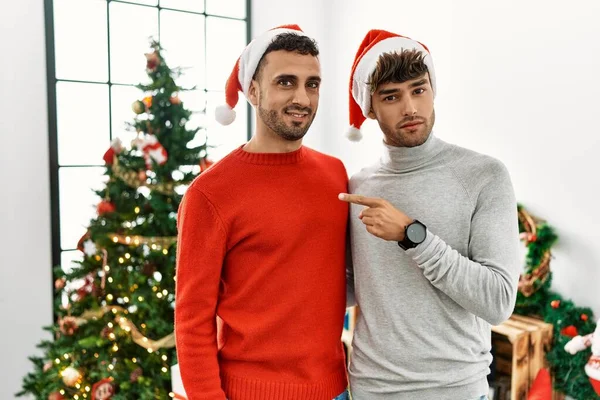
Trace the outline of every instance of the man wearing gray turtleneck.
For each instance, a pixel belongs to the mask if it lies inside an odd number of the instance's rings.
[[[349,299],[355,298],[360,310],[354,333],[352,358],[349,371],[353,400],[460,400],[485,399],[488,392],[487,377],[491,360],[491,325],[499,324],[511,315],[515,303],[519,271],[518,252],[518,227],[515,197],[508,172],[500,161],[442,141],[432,133],[435,117],[433,102],[436,86],[432,60],[427,48],[418,42],[386,31],[374,30],[368,33],[360,47],[352,71],[350,116],[355,140],[365,116],[377,120],[384,135],[384,148],[380,161],[352,177],[349,187],[351,194],[341,194],[340,199],[352,203],[350,217],[352,264],[348,271]]]

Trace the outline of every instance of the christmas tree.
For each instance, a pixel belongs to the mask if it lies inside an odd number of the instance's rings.
[[[151,83],[138,85],[145,97],[134,102],[132,108],[136,115],[130,127],[138,133],[130,148],[125,148],[117,138],[105,154],[107,185],[97,193],[102,200],[97,206],[97,216],[91,220],[86,234],[82,237],[77,246],[83,253],[83,259],[68,273],[60,267],[55,268],[55,291],[54,304],[57,322],[46,329],[51,332],[54,340],[44,340],[37,346],[43,350],[43,357],[30,357],[35,369],[24,378],[22,391],[18,395],[31,394],[40,399],[169,399],[171,387],[170,367],[176,363],[174,332],[174,301],[176,246],[176,215],[184,190],[199,173],[210,166],[206,153],[206,138],[195,138],[200,128],[190,129],[188,122],[192,113],[185,109],[178,95],[183,89],[174,83],[182,70],[169,68],[161,54],[161,46],[152,40],[145,66]]]

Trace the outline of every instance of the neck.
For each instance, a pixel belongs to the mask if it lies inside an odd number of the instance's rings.
[[[432,132],[429,136],[426,142],[419,146],[413,147],[396,147],[383,143],[384,147],[384,151],[381,160],[382,167],[394,172],[402,172],[412,170],[432,160],[444,147],[444,142],[436,138]]]
[[[244,151],[254,153],[289,153],[298,150],[302,145],[302,139],[294,141],[285,140],[265,125],[260,120],[257,115],[258,121],[255,134],[246,145],[242,146]]]

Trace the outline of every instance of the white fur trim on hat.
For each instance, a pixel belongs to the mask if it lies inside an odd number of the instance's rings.
[[[215,112],[215,117],[216,121],[223,125],[229,125],[235,120],[236,116],[236,111],[232,109],[229,105],[225,104],[216,107]]]
[[[240,57],[238,78],[244,94],[247,97],[250,85],[258,64],[264,53],[275,37],[284,33],[292,33],[301,36],[306,36],[303,31],[285,28],[274,28],[257,37],[248,44]]]
[[[376,44],[366,53],[361,58],[356,68],[353,76],[352,95],[356,102],[360,107],[364,116],[367,118],[371,107],[371,89],[368,83],[370,76],[376,68],[379,57],[385,53],[392,53],[396,51],[416,49],[424,54],[424,62],[427,67],[429,72],[430,80],[434,96],[436,91],[436,81],[432,58],[428,51],[419,43],[409,38],[397,36],[382,40]]]
[[[353,126],[350,126],[347,131],[346,133],[346,137],[351,141],[356,142],[361,141],[363,137],[361,130]]]

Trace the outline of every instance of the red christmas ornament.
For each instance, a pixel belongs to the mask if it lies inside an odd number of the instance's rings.
[[[528,238],[528,242],[530,243],[538,241],[537,240],[537,235],[535,234],[530,234]]]
[[[115,152],[113,148],[111,146],[105,153],[103,157],[103,159],[107,165],[112,165],[114,160]]]
[[[585,322],[586,321],[587,321],[589,317],[588,316],[587,314],[581,314],[580,319],[581,317],[581,320]]]
[[[145,171],[139,171],[138,173],[138,177],[140,181],[145,182],[147,179],[147,175]]]
[[[554,300],[550,303],[552,308],[557,309],[560,305],[560,300]]]
[[[578,335],[578,331],[576,327],[572,325],[569,325],[561,330],[561,335],[567,336],[572,338]]]
[[[105,339],[109,338],[110,334],[113,333],[114,333],[114,329],[107,326],[102,329],[100,334],[102,338],[106,338]]]
[[[201,173],[202,172],[203,172],[209,168],[215,163],[207,158],[203,158],[200,162]]]
[[[155,71],[155,70],[160,64],[160,58],[156,51],[151,53],[146,53],[145,55],[147,60],[146,69],[151,72]]]
[[[90,294],[97,293],[95,289],[94,280],[94,278],[92,274],[88,274],[85,278],[84,282],[81,287],[77,290],[77,301],[80,301]]]
[[[119,138],[115,138],[111,143],[111,144],[110,148],[106,151],[103,157],[103,159],[107,165],[112,165],[114,160],[115,155],[119,154],[123,149],[122,143],[121,142]]]
[[[174,105],[178,105],[181,104],[181,101],[179,97],[175,95],[175,96],[170,97],[170,103]]]
[[[106,378],[93,385],[92,390],[92,400],[106,400],[112,398],[115,392],[114,387],[112,384],[112,378]]]
[[[51,361],[49,361],[45,363],[43,367],[43,372],[45,372],[49,371],[52,367],[53,366],[53,362]]]
[[[59,278],[55,280],[54,284],[55,288],[57,291],[62,290],[65,286],[66,282],[65,278]]]
[[[152,169],[153,163],[154,162],[159,165],[164,165],[168,159],[168,155],[165,148],[164,148],[155,135],[148,134],[142,137],[135,139],[135,146],[143,152],[143,156],[146,164],[146,169]]]
[[[48,396],[48,400],[63,400],[66,398],[59,392],[53,392]]]
[[[98,204],[97,209],[98,215],[102,216],[103,215],[107,213],[115,212],[116,211],[116,207],[115,206],[111,201],[107,200],[104,200]]]
[[[67,316],[59,320],[59,328],[60,330],[64,335],[69,336],[73,335],[78,328],[78,325],[76,320],[75,317],[69,316]]]

